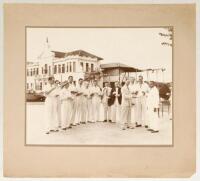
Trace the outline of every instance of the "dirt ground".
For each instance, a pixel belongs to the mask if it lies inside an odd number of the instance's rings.
[[[79,125],[65,131],[54,132],[49,135],[45,134],[43,117],[44,109],[44,103],[27,103],[26,126],[26,144],[37,145],[172,145],[172,120],[169,119],[169,115],[166,111],[162,117],[161,115],[159,120],[160,124],[160,133],[152,133],[148,131],[144,128],[137,128],[133,129],[121,130],[120,123],[105,123],[101,122],[93,123],[88,123],[85,125]]]

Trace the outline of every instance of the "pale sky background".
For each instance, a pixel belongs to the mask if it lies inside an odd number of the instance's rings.
[[[37,58],[41,53],[43,51],[45,42],[47,37],[52,50],[59,51],[67,52],[76,50],[81,49],[98,56],[102,57],[104,60],[101,61],[101,63],[115,62],[120,62],[132,66],[136,68],[144,69],[151,68],[165,68],[166,70],[164,76],[166,81],[172,81],[172,47],[166,46],[161,45],[161,42],[167,40],[166,38],[162,37],[157,33],[162,32],[166,32],[165,28],[27,28],[27,61],[37,61]]]

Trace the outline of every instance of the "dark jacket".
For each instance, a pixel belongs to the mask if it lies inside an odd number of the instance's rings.
[[[110,106],[114,104],[116,98],[115,94],[112,93],[116,91],[116,90],[115,86],[114,88],[112,88],[110,96],[110,99],[108,99],[108,105]],[[118,94],[121,95],[117,98],[119,103],[120,104],[121,104],[122,96],[121,92],[121,88],[119,86],[118,89]]]

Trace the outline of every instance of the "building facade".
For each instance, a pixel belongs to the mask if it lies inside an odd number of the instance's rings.
[[[54,76],[55,80],[59,80],[61,82],[67,80],[69,76],[73,76],[75,83],[77,82],[79,78],[84,78],[85,74],[91,72],[100,70],[99,69],[101,60],[103,60],[102,58],[82,50],[77,50],[70,52],[66,52],[52,51],[47,40],[45,44],[44,50],[42,52],[35,61],[27,61],[26,83],[26,87],[27,91],[33,90],[38,92],[43,91],[44,86],[47,84],[48,79],[50,76]]]

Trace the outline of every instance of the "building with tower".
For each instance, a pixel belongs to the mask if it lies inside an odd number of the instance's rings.
[[[49,44],[48,38],[47,37],[44,47],[43,51],[41,53],[37,58],[37,60],[31,61],[27,61],[27,67],[26,86],[27,90],[42,91],[44,87],[47,83],[48,79],[50,76],[54,76],[55,80],[59,80],[61,82],[67,80],[68,76],[73,76],[75,82],[77,82],[79,78],[84,78],[85,74],[90,72],[97,71],[100,69],[100,64],[101,60],[104,60],[102,58],[87,52],[83,50],[77,50],[69,52],[63,52],[52,50]]]

